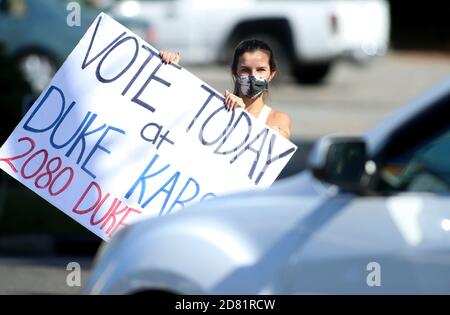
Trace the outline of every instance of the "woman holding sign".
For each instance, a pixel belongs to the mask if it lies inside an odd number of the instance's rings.
[[[287,114],[273,110],[269,106],[265,104],[265,96],[268,91],[268,84],[275,76],[277,72],[277,68],[272,49],[265,42],[254,39],[242,41],[236,48],[231,66],[231,70],[235,86],[233,93],[225,90],[225,103],[229,111],[232,110],[237,106],[244,108],[245,110],[278,132],[288,140],[291,132],[291,119]],[[165,51],[161,51],[160,55],[165,63],[179,63],[180,59],[179,53],[172,53]]]

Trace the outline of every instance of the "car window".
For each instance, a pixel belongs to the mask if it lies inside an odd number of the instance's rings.
[[[7,12],[8,14],[9,6],[8,0],[0,0],[0,13],[6,14]]]
[[[398,191],[429,192],[442,193],[450,191],[450,126],[447,126],[433,135],[411,147],[407,150],[385,160],[382,164],[380,172],[380,189],[383,191]]]
[[[27,5],[25,0],[0,0],[0,14],[8,15],[13,16],[23,16],[26,12]]]

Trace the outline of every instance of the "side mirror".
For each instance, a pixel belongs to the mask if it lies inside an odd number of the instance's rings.
[[[319,140],[314,146],[309,156],[308,167],[312,172],[314,176],[320,180],[336,185],[345,190],[355,192],[360,192],[364,189],[362,181],[366,166],[367,160],[367,154],[366,143],[362,137],[352,136],[326,136]]]

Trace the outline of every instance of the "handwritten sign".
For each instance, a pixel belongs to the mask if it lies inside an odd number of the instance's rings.
[[[122,227],[134,221],[152,216],[165,215],[197,202],[226,193],[271,185],[295,151],[297,147],[241,109],[227,112],[222,95],[177,64],[163,64],[157,50],[107,15],[101,12],[55,76],[7,140],[0,150],[0,167],[9,174],[65,213],[106,241]]]

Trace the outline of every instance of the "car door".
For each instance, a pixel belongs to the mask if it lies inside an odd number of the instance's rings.
[[[448,114],[450,104],[448,100],[435,109],[401,127],[399,132],[394,132],[386,142],[385,147],[375,159],[378,170],[372,188],[372,196],[359,196],[342,193],[328,199],[315,213],[334,207],[334,212],[318,229],[312,229],[307,241],[301,244],[289,262],[279,285],[283,293],[388,294],[450,294],[450,122]]]

